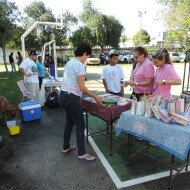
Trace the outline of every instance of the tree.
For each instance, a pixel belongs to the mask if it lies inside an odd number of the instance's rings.
[[[122,35],[120,39],[120,41],[123,43],[124,47],[127,40],[128,40],[126,35]]]
[[[184,49],[186,50],[190,48],[190,25],[190,1],[188,0],[179,0],[181,1],[175,0],[160,0],[158,1],[166,7],[167,7],[164,11],[164,17],[169,30],[171,30],[171,32],[170,33],[175,31],[178,30],[180,34],[184,37],[181,40],[181,44]],[[178,41],[178,39],[175,40]]]
[[[15,3],[7,1],[8,0],[1,0],[0,7],[0,47],[2,48],[3,54],[3,58],[6,71],[8,74],[8,68],[6,62],[6,46],[8,42],[12,39],[12,36],[16,28],[16,24],[15,24],[19,19],[19,12],[17,7],[15,4]]]
[[[175,48],[177,42],[178,46],[182,47],[183,36],[183,32],[179,30],[168,30],[167,32],[166,43],[166,47],[171,49]]]
[[[21,48],[21,44],[20,39],[21,35],[24,33],[24,29],[22,27],[18,26],[15,25],[14,30],[12,32],[12,38],[6,43],[6,47],[10,49],[16,49],[20,48],[19,49]]]
[[[83,42],[86,43],[88,43],[91,47],[95,45],[93,44],[96,44],[96,38],[95,36],[89,28],[85,27],[81,27],[77,30],[76,30],[70,38],[70,40],[75,47],[79,44]]]
[[[143,45],[148,44],[151,40],[150,41],[150,36],[147,31],[142,29],[142,30],[138,32],[133,36],[132,40],[135,46],[139,46],[140,42],[140,32],[141,34],[141,40]]]
[[[26,49],[28,50],[32,49],[41,50],[41,48],[44,44],[45,43],[50,41],[54,39],[56,41],[56,45],[59,46],[67,45],[68,43],[67,36],[70,31],[70,27],[72,23],[77,23],[77,19],[70,12],[66,11],[62,16],[63,16],[63,21],[64,25],[62,29],[61,30],[57,30],[55,26],[45,25],[39,25],[36,30],[32,31],[28,37],[27,35],[26,42]],[[25,12],[27,16],[25,19],[25,28],[27,28],[32,25],[35,21],[50,22],[56,22],[56,19],[51,10],[45,7],[45,4],[41,1],[34,1],[29,5],[25,7]]]
[[[98,12],[93,6],[93,4],[91,0],[83,0],[83,11],[80,16],[81,21],[86,24],[88,25],[88,21],[89,22],[91,17],[96,14],[98,14]]]
[[[110,29],[107,34],[108,36],[108,45],[109,45],[115,48],[119,48],[119,44],[121,35],[124,29],[124,28],[116,18],[112,16],[110,16],[108,17],[109,21],[109,25],[108,26]]]
[[[116,48],[118,48],[120,40],[121,34],[124,28],[117,19],[116,20],[113,16],[109,16],[99,13],[94,7],[93,9],[92,1],[90,0],[84,0],[83,3],[83,13],[81,14],[82,22],[83,20],[85,26],[91,30],[94,35],[95,33],[96,39],[96,44],[93,46],[98,45],[101,47],[102,53],[105,46],[110,46]]]

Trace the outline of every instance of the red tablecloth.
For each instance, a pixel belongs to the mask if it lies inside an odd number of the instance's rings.
[[[83,109],[90,113],[91,114],[96,116],[106,121],[112,122],[116,120],[116,119],[120,117],[121,113],[130,109],[131,105],[131,101],[129,100],[127,104],[122,106],[110,107],[104,107],[106,106],[101,107],[96,104],[97,103],[90,101],[92,100],[86,99],[88,100],[82,99],[81,104]]]

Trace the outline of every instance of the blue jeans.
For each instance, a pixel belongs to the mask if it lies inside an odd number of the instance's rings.
[[[64,108],[66,116],[66,121],[64,133],[64,140],[63,149],[67,149],[70,148],[70,141],[72,130],[75,123],[76,129],[76,135],[78,151],[78,155],[80,156],[86,153],[84,139],[85,122],[84,121],[83,111],[80,104],[80,97],[75,95],[74,94],[63,91],[61,91],[60,96],[60,103],[63,108]]]

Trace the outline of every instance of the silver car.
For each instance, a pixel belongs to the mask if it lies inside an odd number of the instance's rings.
[[[133,63],[134,62],[133,55],[131,52],[132,51],[121,51],[119,55],[118,60],[121,62],[129,63]]]
[[[180,53],[174,52],[170,52],[170,57],[172,62],[180,62],[181,58],[179,54]]]

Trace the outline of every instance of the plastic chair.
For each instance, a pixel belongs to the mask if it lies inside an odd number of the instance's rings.
[[[19,88],[22,93],[23,96],[22,101],[22,102],[25,101],[32,99],[32,97],[30,93],[30,92],[27,91],[26,85],[24,81],[25,80],[19,80],[21,81],[17,81],[17,84]]]

